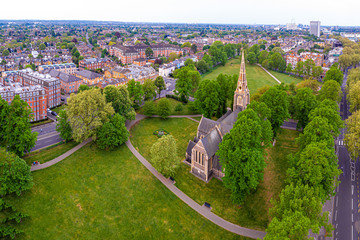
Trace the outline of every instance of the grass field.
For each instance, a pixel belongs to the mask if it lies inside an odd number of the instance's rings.
[[[190,115],[199,114],[199,112],[193,111],[191,111],[188,107],[188,105],[176,100],[172,98],[167,98],[170,102],[171,108],[172,110],[170,115]],[[179,104],[182,104],[183,106],[183,110],[181,111],[175,111],[175,107]],[[142,114],[143,114],[143,109],[142,107],[136,112]],[[160,100],[158,99],[154,101],[155,104]]]
[[[34,183],[33,189],[25,193],[20,198],[12,199],[13,204],[22,212],[29,214],[30,218],[24,219],[19,227],[25,232],[16,238],[18,239],[156,239],[245,239],[229,232],[208,221],[185,204],[172,193],[145,168],[132,154],[125,145],[114,151],[102,151],[97,149],[95,145],[87,145],[63,161],[49,168],[33,173]]]
[[[78,145],[79,144],[71,140],[71,142],[60,144],[55,146],[51,146],[45,149],[32,152],[28,153],[22,158],[29,164],[33,163],[35,161],[39,161],[41,164],[51,160],[61,155]]]
[[[277,79],[286,84],[289,84],[293,82],[296,84],[302,81],[304,79],[297,77],[284,73],[280,73],[275,71],[269,70],[268,70],[270,73],[274,75]]]
[[[57,113],[58,115],[60,111],[66,108],[67,105],[63,104],[62,105],[52,109],[51,110]]]
[[[212,207],[212,211],[218,215],[236,224],[246,227],[263,230],[266,228],[269,221],[268,211],[270,206],[270,198],[279,194],[282,189],[287,167],[288,167],[286,156],[291,152],[296,150],[296,146],[294,140],[298,133],[290,130],[283,130],[279,137],[276,147],[268,149],[267,167],[264,174],[264,181],[261,182],[256,192],[249,196],[241,207],[232,203],[230,199],[230,191],[224,187],[221,181],[214,178],[207,184],[190,173],[190,167],[182,163],[174,178],[176,182],[176,186],[198,203],[202,205],[205,201],[210,203]],[[170,119],[163,121],[159,119],[150,118],[143,120],[133,127],[131,131],[131,141],[136,149],[147,159],[151,162],[150,151],[151,146],[158,138],[151,133],[156,129],[163,128],[170,132],[174,136],[177,141],[178,153],[178,161],[184,160],[186,148],[189,140],[194,138],[198,124],[186,119]]]
[[[267,85],[272,86],[278,84],[274,79],[257,65],[253,65],[247,64],[246,67],[246,74],[250,93],[255,93],[257,89],[263,86]],[[220,73],[231,75],[235,74],[239,74],[240,68],[240,59],[232,59],[227,62],[225,66],[219,66],[209,73],[202,75],[202,79],[215,79]],[[293,82],[297,83],[301,81],[301,79],[281,73],[273,71],[269,71],[282,82],[287,83],[287,84]]]

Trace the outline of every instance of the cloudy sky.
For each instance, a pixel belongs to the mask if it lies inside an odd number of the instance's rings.
[[[360,0],[344,0],[340,1],[330,0],[304,0],[300,1],[284,0],[259,0],[255,1],[249,0],[183,0],[179,1],[171,0],[129,0],[125,1],[121,0],[113,1],[115,0],[63,0],[59,1],[39,0],[3,0],[1,4],[2,11],[0,17],[2,19],[35,19],[58,20],[103,20],[133,22],[168,22],[191,23],[220,23],[243,24],[286,24],[294,19],[296,23],[308,24],[312,20],[320,20],[323,25],[355,26],[360,24],[359,8],[360,4]]]

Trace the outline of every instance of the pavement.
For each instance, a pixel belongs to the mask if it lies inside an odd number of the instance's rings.
[[[266,69],[261,65],[260,64],[256,64],[260,67],[267,73],[276,81],[280,84],[281,84],[281,81],[280,81]]]
[[[70,150],[56,158],[52,160],[42,164],[39,164],[31,166],[31,171],[35,171],[50,167],[51,166],[63,160],[81,148],[93,140],[90,138],[79,144]]]

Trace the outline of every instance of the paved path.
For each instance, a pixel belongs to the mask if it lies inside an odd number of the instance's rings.
[[[281,81],[280,81],[273,75],[267,70],[259,64],[256,64],[260,67],[267,73],[275,80],[280,84],[281,84]]]
[[[43,164],[41,164],[35,165],[31,167],[31,171],[34,171],[42,169],[47,168],[63,160],[78,150],[84,146],[88,143],[92,141],[92,140],[90,137],[89,139],[84,141],[65,153],[54,159]]]
[[[175,186],[172,181],[166,178],[157,171],[133,146],[129,139],[126,144],[130,150],[141,163],[159,180],[172,192],[184,202],[194,210],[215,224],[229,231],[239,235],[255,239],[259,238],[261,239],[265,237],[266,232],[254,230],[242,227],[227,221],[213,213],[206,207],[200,205],[193,200]],[[136,120],[128,121],[126,125],[129,131],[133,125],[145,118],[147,116],[136,114]]]

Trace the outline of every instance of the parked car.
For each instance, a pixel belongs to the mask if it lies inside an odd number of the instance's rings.
[[[51,111],[51,114],[55,116],[57,116],[57,113],[53,111]]]

